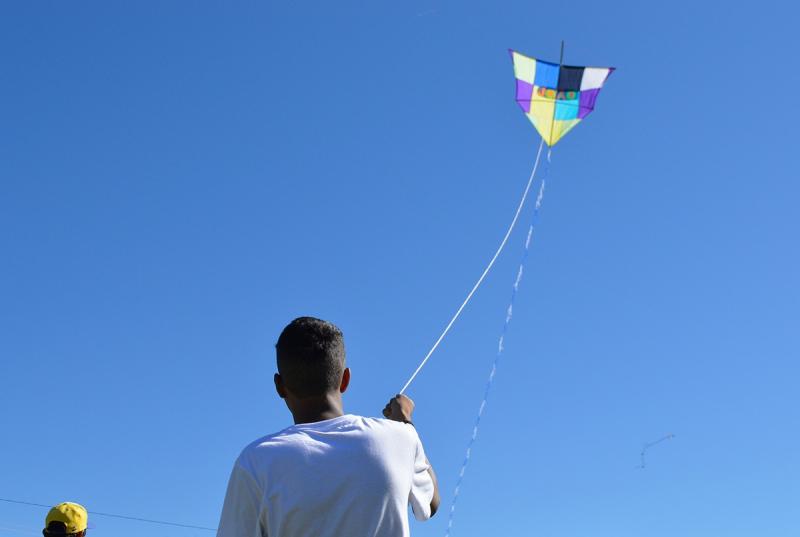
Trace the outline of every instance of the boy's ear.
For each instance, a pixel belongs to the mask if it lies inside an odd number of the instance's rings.
[[[274,375],[274,382],[276,391],[280,398],[285,399],[286,397],[286,390],[283,384],[282,378],[281,378],[280,374],[276,373]]]
[[[340,393],[344,393],[347,389],[349,385],[351,377],[351,373],[349,368],[345,368],[343,372],[340,387]]]

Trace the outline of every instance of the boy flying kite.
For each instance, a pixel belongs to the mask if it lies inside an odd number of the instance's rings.
[[[437,481],[411,420],[414,403],[402,394],[392,398],[383,410],[386,420],[344,414],[342,396],[350,383],[350,370],[345,365],[345,350],[342,332],[332,323],[311,317],[301,317],[291,322],[282,332],[276,345],[278,373],[274,375],[275,388],[293,416],[294,425],[254,441],[243,450],[234,465],[222,511],[217,537],[322,537],[347,536],[408,537],[409,529],[407,512],[409,504],[417,520],[428,520],[436,511],[440,502]]]

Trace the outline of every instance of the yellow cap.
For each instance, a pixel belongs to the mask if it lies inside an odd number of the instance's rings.
[[[76,503],[69,502],[65,502],[57,505],[50,510],[46,519],[46,528],[48,528],[51,522],[62,522],[66,527],[66,533],[75,533],[83,531],[87,529],[88,517],[88,513],[84,507]]]

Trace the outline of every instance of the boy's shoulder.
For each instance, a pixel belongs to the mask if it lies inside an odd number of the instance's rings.
[[[244,447],[239,457],[239,461],[245,461],[254,457],[259,458],[278,451],[300,449],[312,437],[323,435],[330,440],[338,433],[347,435],[355,433],[371,436],[391,437],[416,441],[418,437],[416,430],[412,425],[383,418],[368,417],[357,415],[348,414],[334,419],[310,423],[292,425],[274,433],[266,435],[255,440]]]

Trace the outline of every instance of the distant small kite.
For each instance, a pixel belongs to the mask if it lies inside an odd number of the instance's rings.
[[[646,465],[645,457],[648,450],[652,447],[667,440],[674,439],[676,435],[672,434],[668,434],[652,442],[644,444],[644,445],[640,454],[640,465],[636,467],[643,470]]]

